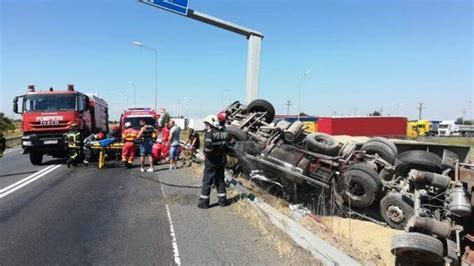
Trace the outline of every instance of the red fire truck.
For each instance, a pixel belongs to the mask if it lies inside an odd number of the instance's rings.
[[[103,99],[91,94],[85,94],[75,91],[73,85],[68,85],[67,91],[56,91],[51,88],[47,91],[36,91],[34,86],[30,85],[26,94],[14,98],[13,105],[13,109],[15,113],[22,114],[22,122],[21,126],[23,131],[22,144],[25,153],[29,153],[31,164],[38,165],[42,163],[43,155],[50,155],[56,158],[64,157],[67,155],[66,144],[63,134],[70,130],[73,123],[78,124],[79,129],[84,136],[102,131],[103,132],[108,132],[108,105]]]
[[[154,109],[148,108],[127,108],[122,114],[120,120],[120,127],[121,131],[125,130],[125,126],[124,126],[126,122],[130,122],[132,124],[132,128],[138,130],[140,129],[140,125],[139,123],[141,119],[145,120],[147,125],[158,126],[158,122],[160,115],[161,114],[156,113]]]

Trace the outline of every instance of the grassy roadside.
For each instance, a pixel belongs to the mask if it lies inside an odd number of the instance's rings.
[[[21,122],[14,122],[15,128],[15,130],[11,131],[12,130],[8,130],[4,132],[3,132],[5,137],[7,138],[20,136],[22,135],[21,126]]]

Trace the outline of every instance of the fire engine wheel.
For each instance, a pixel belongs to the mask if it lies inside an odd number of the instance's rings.
[[[342,193],[342,197],[345,203],[351,206],[362,208],[370,206],[381,192],[381,184],[377,172],[370,167],[362,163],[352,165],[339,181],[338,184],[338,190]]]
[[[438,239],[429,235],[418,233],[409,232],[394,236],[392,239],[391,247],[391,251],[399,260],[403,261],[407,261],[414,264],[421,263],[425,264],[436,263],[442,262],[443,258],[443,246],[442,242]]]
[[[269,102],[265,100],[261,99],[257,99],[253,101],[247,106],[247,111],[248,113],[261,112],[267,112],[265,119],[266,124],[267,123],[272,123],[274,119],[275,115],[275,110],[272,104]]]
[[[43,158],[43,154],[38,152],[30,151],[29,155],[30,159],[30,162],[34,165],[41,165],[42,163]]]
[[[338,152],[339,148],[339,144],[333,136],[324,133],[317,132],[309,134],[305,139],[304,142],[306,146],[309,150],[313,152],[318,153],[329,155],[335,154]]]
[[[365,144],[360,148],[368,154],[378,154],[379,157],[391,164],[393,164],[395,160],[396,154],[393,150],[391,146],[384,142],[383,142],[376,140],[370,140]]]
[[[443,169],[442,164],[442,159],[436,154],[421,150],[413,150],[399,153],[395,159],[395,171],[398,176],[407,176],[410,170],[413,169],[430,172],[441,173]]]
[[[408,221],[413,215],[414,211],[412,206],[409,202],[409,199],[404,197],[401,193],[390,193],[381,199],[380,204],[380,214],[387,224],[393,228],[398,229],[403,229]]]

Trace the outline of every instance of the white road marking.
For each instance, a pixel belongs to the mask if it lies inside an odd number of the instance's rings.
[[[168,204],[165,204],[167,215],[168,221],[170,225],[170,233],[172,240],[172,245],[174,256],[174,260],[176,264],[177,265],[181,265],[181,261],[179,256],[179,252],[177,243],[176,236],[170,211],[169,206]],[[162,184],[160,184],[160,188],[165,199],[166,199],[166,195]]]
[[[42,170],[11,185],[5,188],[0,191],[0,198],[3,198],[10,194],[27,185],[44,176],[62,166],[60,165],[52,165]]]
[[[44,172],[54,167],[56,165],[51,165],[47,167],[42,169],[39,171],[18,181],[2,189],[0,189],[0,194],[1,194],[6,191],[22,183],[27,181]]]
[[[177,265],[181,265],[178,248],[175,232],[171,216],[168,204],[165,205],[166,208],[168,219],[170,226],[170,234],[172,238],[172,245],[174,256],[174,260],[176,264]]]

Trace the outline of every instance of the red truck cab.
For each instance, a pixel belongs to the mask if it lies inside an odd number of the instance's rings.
[[[71,124],[77,124],[81,133],[86,136],[92,133],[104,132],[108,132],[108,107],[106,102],[102,99],[94,95],[88,95],[75,91],[73,85],[68,85],[67,91],[55,91],[52,88],[46,91],[36,91],[34,86],[30,85],[26,94],[14,98],[13,103],[13,109],[15,113],[22,114],[22,122],[21,127],[23,132],[22,145],[25,153],[29,153],[31,163],[37,165],[42,163],[43,155],[50,155],[56,158],[65,157],[67,154],[66,143],[64,139],[64,134],[71,130]]]

